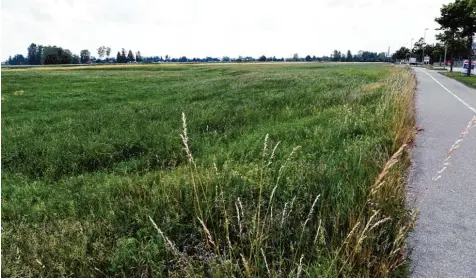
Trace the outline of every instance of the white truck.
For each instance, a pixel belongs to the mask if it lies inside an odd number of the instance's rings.
[[[469,62],[468,60],[464,60],[463,65],[463,67],[461,69],[461,74],[463,75],[467,75],[468,70],[469,66]],[[471,75],[476,75],[475,68],[476,61],[472,61],[471,71]]]

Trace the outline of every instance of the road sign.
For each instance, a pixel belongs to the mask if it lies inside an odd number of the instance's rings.
[[[424,62],[427,63],[429,63],[430,59],[430,57],[429,56],[425,56],[424,58]]]

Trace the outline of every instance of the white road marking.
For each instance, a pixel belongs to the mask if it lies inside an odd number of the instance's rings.
[[[455,94],[443,85],[431,75],[426,71],[420,70],[421,71],[425,73],[430,77],[438,84],[449,93],[453,96],[464,105],[469,109],[476,114],[476,109],[471,106],[463,100],[460,98]]]

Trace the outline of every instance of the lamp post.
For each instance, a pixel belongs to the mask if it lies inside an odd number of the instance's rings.
[[[426,30],[428,30],[428,28],[425,28],[424,33],[424,39],[422,47],[422,63],[424,63],[424,51],[426,36]]]

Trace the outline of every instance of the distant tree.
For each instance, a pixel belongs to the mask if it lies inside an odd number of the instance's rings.
[[[310,55],[308,55],[305,57],[305,61],[307,62],[310,62],[312,59]]]
[[[8,60],[8,64],[11,65],[25,65],[29,62],[27,58],[25,58],[22,54],[18,54],[13,57],[12,59],[11,55]]]
[[[236,62],[240,63],[238,62],[243,62],[243,57],[241,55],[236,59]]]
[[[124,48],[122,48],[121,53],[120,62],[118,63],[127,63],[127,58],[126,53]]]
[[[352,54],[350,50],[347,51],[346,60],[348,62],[350,62],[354,59],[353,58]]]
[[[104,46],[102,46],[98,48],[97,51],[99,58],[102,59],[105,55],[106,51],[106,47]]]
[[[27,53],[28,60],[28,64],[33,65],[35,65],[40,64],[41,60],[38,60],[38,58],[37,53],[38,49],[36,45],[37,44],[32,43],[28,48],[28,55]]]
[[[129,50],[127,57],[127,61],[130,62],[136,61],[135,60],[134,56],[131,50]]]
[[[108,59],[111,53],[111,48],[110,47],[106,47],[106,56]]]
[[[223,62],[229,62],[230,60],[230,58],[228,56],[224,56],[222,59]]]
[[[166,55],[165,57],[165,61],[169,61],[169,55]]]
[[[37,45],[33,43],[28,47],[27,57],[28,63],[28,64],[33,65],[37,65],[41,64],[43,49],[44,47],[41,45]]]
[[[82,50],[81,49],[80,56],[80,62],[82,63],[86,63],[90,61],[90,56],[91,56],[90,52],[86,49]]]
[[[73,54],[72,57],[72,62],[70,63],[75,64],[80,64],[80,58],[77,54]]]
[[[346,60],[346,55],[342,53],[341,52],[341,56],[339,61],[341,62],[345,62]]]
[[[397,60],[402,60],[406,59],[409,55],[410,54],[410,50],[409,49],[405,47],[402,47],[396,51],[392,56],[392,59]]]
[[[67,49],[63,49],[60,47],[52,46],[48,46],[43,48],[43,53],[42,60],[41,64],[71,64],[73,59],[73,56],[71,52]]]
[[[142,62],[143,60],[142,56],[141,55],[140,51],[137,51],[136,56],[136,61],[138,62]]]
[[[294,61],[298,61],[299,60],[299,56],[298,53],[295,53],[293,56],[292,60]]]
[[[263,62],[265,62],[267,60],[265,55],[263,55],[259,57],[258,61]]]
[[[116,57],[116,63],[121,63],[121,55],[120,51],[118,51]]]
[[[341,59],[341,52],[336,50],[335,49],[332,55],[333,59],[333,61],[340,61]]]

